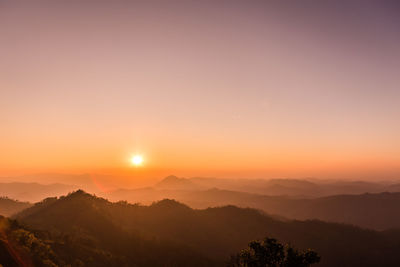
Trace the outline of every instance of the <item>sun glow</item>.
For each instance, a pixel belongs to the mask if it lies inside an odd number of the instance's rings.
[[[131,163],[136,166],[138,166],[142,165],[143,161],[143,157],[140,155],[136,155],[131,158]]]

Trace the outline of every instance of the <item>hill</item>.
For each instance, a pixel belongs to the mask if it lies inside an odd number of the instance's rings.
[[[168,176],[153,187],[157,189],[180,190],[205,190],[215,188],[222,190],[234,191],[273,196],[288,196],[300,198],[314,198],[334,195],[351,194],[375,193],[388,192],[400,192],[398,183],[390,182],[371,182],[361,181],[329,180],[321,180],[309,178],[307,179],[231,179],[209,178],[200,177],[188,178],[181,178],[174,176]],[[159,184],[165,184],[168,186],[160,187]]]
[[[0,197],[0,215],[7,217],[19,212],[27,208],[32,206],[33,205],[27,202],[22,202],[14,200],[4,197]]]
[[[394,228],[400,228],[400,215],[397,210],[400,204],[400,193],[392,193],[386,192],[382,193],[372,194],[368,193],[359,195],[339,195],[308,200],[289,200],[279,203],[273,207],[272,205],[267,209],[271,212],[302,220],[307,219],[318,219],[327,221],[347,223],[373,229],[382,230]]]
[[[74,262],[78,260],[82,266],[200,266],[214,266],[218,263],[200,254],[184,244],[179,244],[175,242],[144,236],[138,231],[129,231],[117,223],[108,213],[112,210],[119,213],[118,204],[113,204],[103,199],[92,196],[82,191],[78,191],[65,197],[57,198],[49,198],[18,214],[16,218],[26,226],[36,230],[44,232],[43,238],[53,240],[49,244],[61,262],[70,263],[75,266]]]
[[[181,248],[185,246],[190,250],[198,253],[203,256],[198,259],[211,258],[214,263],[218,262],[222,264],[230,255],[245,247],[250,240],[259,239],[269,235],[283,242],[290,242],[301,249],[310,248],[315,249],[322,257],[321,266],[396,266],[400,259],[400,235],[397,231],[381,232],[366,230],[353,226],[315,221],[281,221],[265,215],[255,209],[246,209],[230,206],[195,210],[173,200],[162,200],[149,206],[133,205],[124,202],[112,203],[106,200],[79,191],[65,197],[49,199],[21,212],[16,216],[17,220],[36,229],[59,233],[67,234],[75,239],[85,237],[101,248],[107,249],[112,253],[119,253],[126,256],[126,246],[130,248],[128,253],[133,254],[137,248],[126,236],[137,235],[146,240],[156,240],[169,243]],[[111,250],[112,246],[118,250]]]
[[[184,190],[197,190],[204,189],[204,187],[200,185],[198,185],[190,180],[189,179],[181,178],[171,175],[172,176],[168,176],[159,182],[155,185],[155,188],[162,189]]]
[[[59,196],[64,195],[77,189],[77,187],[72,185],[60,184],[43,184],[35,183],[13,182],[8,183],[0,183],[0,196],[4,196],[22,201],[36,202],[40,201],[49,196]]]
[[[400,204],[400,193],[384,193],[352,195],[338,195],[311,199],[307,198],[297,198],[285,196],[268,196],[235,191],[222,190],[218,189],[187,191],[189,190],[159,190],[155,188],[143,188],[132,190],[119,190],[105,194],[106,197],[114,201],[123,199],[133,203],[141,202],[149,204],[149,203],[167,198],[175,199],[194,208],[203,208],[227,205],[234,205],[240,207],[249,207],[259,209],[269,214],[298,220],[317,219],[325,221],[352,224],[362,227],[379,230],[383,230],[393,228],[400,228],[400,215],[397,210]]]
[[[306,180],[294,179],[271,179],[267,180],[263,179],[229,179],[209,178],[196,177],[187,179],[195,184],[209,189],[216,188],[223,190],[236,191],[259,194],[270,195],[282,195],[305,196],[318,196],[322,194],[320,186],[317,184]]]

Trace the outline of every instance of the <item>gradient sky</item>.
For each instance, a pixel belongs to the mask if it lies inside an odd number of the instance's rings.
[[[400,15],[400,5],[393,1],[294,1],[290,3],[255,1],[0,1],[0,175],[43,172],[79,173],[83,172],[123,174],[134,178],[159,176],[173,173],[177,175],[262,178],[277,177],[303,177],[369,179],[400,179]],[[143,154],[146,162],[141,168],[132,168],[128,159],[135,153]]]

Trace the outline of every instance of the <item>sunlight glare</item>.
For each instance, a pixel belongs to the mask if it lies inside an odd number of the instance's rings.
[[[143,157],[140,155],[136,155],[132,157],[131,162],[133,165],[138,166],[142,164],[143,162]]]

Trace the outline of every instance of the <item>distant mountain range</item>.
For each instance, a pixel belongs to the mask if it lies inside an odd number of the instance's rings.
[[[313,248],[322,256],[321,266],[397,266],[400,261],[400,231],[379,232],[341,224],[327,223],[319,221],[282,221],[263,214],[253,209],[247,209],[230,206],[194,210],[185,205],[172,200],[162,200],[149,206],[133,205],[122,202],[112,203],[79,190],[65,197],[47,199],[17,214],[14,218],[33,229],[48,232],[43,235],[54,240],[47,244],[60,259],[66,262],[72,258],[90,266],[125,266],[119,264],[124,261],[130,266],[223,266],[230,255],[245,247],[250,240],[271,236],[283,242],[289,242],[300,248]]]
[[[0,177],[0,196],[4,195],[21,200],[34,202],[39,201],[46,197],[50,196],[63,195],[80,188],[92,193],[101,192],[111,190],[115,190],[120,178],[107,175],[91,174],[81,174],[77,175],[71,174],[65,174],[50,173],[46,174],[36,174],[11,177]]]
[[[374,192],[390,188],[395,191],[396,185],[385,185],[361,182],[335,182],[331,184],[324,184],[325,192],[337,190],[354,193],[350,195],[338,195],[314,198],[308,195],[306,198],[297,196],[270,196],[252,193],[219,189],[215,188],[208,189],[207,185],[213,185],[224,188],[233,188],[232,184],[251,183],[251,181],[229,181],[225,185],[223,179],[215,179],[201,178],[187,179],[170,176],[152,187],[129,190],[123,189],[109,192],[103,196],[113,201],[126,200],[132,203],[139,203],[148,204],[166,198],[175,199],[194,208],[203,208],[227,205],[235,205],[241,207],[249,207],[259,209],[271,215],[276,215],[290,219],[317,219],[332,222],[346,223],[368,228],[380,230],[394,228],[400,228],[400,216],[398,209],[400,202],[400,193],[365,193],[365,189]],[[297,187],[299,192],[305,188],[318,190],[320,185],[306,181],[275,180],[271,181],[254,181],[255,184],[272,185],[275,189],[283,184],[291,186],[293,191]],[[329,185],[334,189],[328,190]],[[363,194],[356,195],[359,191]],[[200,185],[196,181],[201,181]],[[237,186],[237,190],[242,189]]]
[[[22,202],[3,197],[0,197],[0,216],[4,216],[8,217],[25,209],[32,206],[33,205],[27,202]]]
[[[400,217],[398,210],[400,203],[400,193],[383,191],[396,191],[399,185],[395,183],[375,183],[342,181],[338,182],[295,180],[285,179],[263,180],[200,178],[181,178],[174,176],[169,176],[152,187],[132,189],[122,189],[103,192],[93,192],[112,201],[126,200],[131,203],[138,203],[147,204],[167,198],[179,201],[193,208],[203,208],[233,205],[244,208],[248,207],[258,209],[275,217],[300,220],[317,219],[329,222],[346,223],[377,230],[400,228]],[[0,183],[0,195],[23,201],[37,202],[49,196],[60,196],[76,190],[77,186],[61,184],[42,185],[35,183]],[[0,213],[7,216],[26,207],[27,203],[23,204],[17,203],[10,205],[10,200],[2,202],[8,203],[6,210],[6,205],[0,206]],[[320,197],[315,196],[328,192],[347,192],[347,195],[343,194]],[[275,194],[268,195],[255,193],[255,191],[270,192],[272,187]],[[278,194],[278,187],[281,193],[290,191],[292,194]]]
[[[160,189],[185,190],[202,190],[216,188],[223,190],[236,191],[258,194],[273,196],[284,196],[305,197],[310,198],[335,195],[344,194],[358,194],[369,193],[392,192],[400,192],[400,183],[377,183],[361,181],[329,181],[313,179],[313,181],[298,179],[231,179],[209,178],[181,178],[174,176],[168,176],[153,187]]]
[[[377,183],[361,181],[347,181],[341,180],[336,181],[312,179],[231,179],[209,178],[196,177],[192,178],[183,178],[171,175],[163,179],[159,183],[150,186],[159,190],[186,190],[191,191],[212,189],[215,188],[222,190],[234,191],[273,196],[289,196],[299,198],[312,198],[344,194],[355,194],[389,192],[400,192],[400,182],[381,182]],[[65,190],[74,190],[81,188],[88,192],[97,193],[113,191],[117,190],[118,179],[123,179],[106,175],[88,174],[75,175],[61,174],[37,174],[14,177],[0,177],[0,196],[6,196],[24,201],[36,202],[48,196],[66,194]],[[43,184],[47,187],[43,189]],[[40,181],[41,184],[36,183]]]
[[[61,196],[78,189],[78,187],[73,185],[59,184],[49,184],[47,185],[36,183],[11,182],[9,183],[0,183],[0,196],[3,196],[22,201],[36,202],[44,199],[50,196]]]

